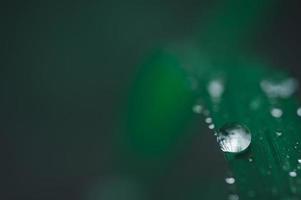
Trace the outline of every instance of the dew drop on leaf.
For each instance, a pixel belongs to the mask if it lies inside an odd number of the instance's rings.
[[[217,140],[222,151],[227,152],[234,153],[238,153],[243,151],[247,149],[249,146],[251,142],[251,134],[247,127],[237,123],[231,123],[223,126],[218,132],[217,136]]]
[[[215,125],[214,124],[210,124],[208,127],[210,128],[208,129],[214,129],[215,127]]]
[[[297,175],[298,174],[294,171],[290,171],[292,172],[289,172],[289,176],[292,177],[296,177]]]
[[[232,177],[227,177],[226,179],[225,177],[225,182],[228,184],[234,184],[235,183],[235,179]]]
[[[277,108],[272,108],[270,111],[272,116],[276,118],[278,118],[282,117],[283,113],[283,111],[281,109]]]
[[[212,118],[211,117],[207,117],[205,120],[205,122],[209,124],[212,123]]]

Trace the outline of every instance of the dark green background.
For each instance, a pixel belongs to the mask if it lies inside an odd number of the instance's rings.
[[[137,73],[139,66],[152,50],[168,43],[192,39],[202,27],[206,14],[217,5],[219,1],[131,1],[124,1],[13,1],[1,2],[1,20],[0,101],[0,117],[1,181],[2,185],[0,199],[85,199],[86,193],[97,183],[119,174],[122,168],[119,159],[118,139],[122,131],[120,120],[131,85]],[[264,27],[258,31],[252,44],[246,48],[272,60],[275,67],[284,68],[292,72],[299,78],[301,74],[300,65],[300,4],[295,1],[283,1],[271,8],[277,11],[274,15],[269,17]],[[204,191],[211,187],[205,185],[211,177],[222,177],[227,167],[222,154],[218,149],[214,138],[208,135],[194,138],[191,146],[183,151],[172,163],[171,173],[161,177],[156,186],[150,186],[151,199],[182,197],[179,189],[196,174],[203,177]],[[204,124],[199,129],[191,127],[192,131],[204,131]]]

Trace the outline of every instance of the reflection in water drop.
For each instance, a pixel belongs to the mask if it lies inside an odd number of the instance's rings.
[[[271,111],[270,110],[272,116],[276,118],[280,118],[283,114],[283,111],[281,109],[277,108],[272,108]]]
[[[298,163],[301,164],[301,159],[298,159]]]
[[[228,184],[234,184],[235,183],[235,179],[232,177],[227,177],[226,179],[225,177],[225,182]]]
[[[298,86],[298,81],[292,78],[291,78],[284,80],[280,81],[262,80],[260,84],[260,85],[262,89],[269,98],[288,98],[297,90]]]
[[[221,150],[225,152],[238,153],[243,151],[247,149],[249,146],[251,142],[251,134],[249,130],[244,126],[240,124],[236,123],[230,123],[232,124],[227,124],[219,130],[217,137],[217,140],[220,146]]]

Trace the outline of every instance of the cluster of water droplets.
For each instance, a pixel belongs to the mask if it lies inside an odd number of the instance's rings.
[[[212,130],[216,127],[215,126],[213,122],[213,119],[209,116],[210,114],[211,113],[200,104],[199,103],[195,105],[192,108],[193,112],[197,114],[202,114],[205,118],[205,123],[208,124],[208,128]]]
[[[269,98],[289,98],[297,90],[298,86],[298,82],[296,79],[292,78],[287,78],[289,79],[280,80],[282,81],[270,80],[266,79],[261,81],[260,85],[262,89]]]
[[[238,123],[226,123],[222,128],[218,129],[215,133],[220,148],[223,152],[232,153],[240,153],[246,151],[249,147],[251,143],[252,137],[251,131],[245,125]],[[279,81],[267,80],[263,80],[260,82],[260,86],[266,97],[272,101],[270,101],[272,105],[270,109],[270,114],[273,118],[277,119],[281,119],[284,114],[284,110],[278,106],[282,104],[273,104],[278,100],[290,98],[296,91],[298,87],[298,83],[294,78],[289,78]],[[213,79],[208,83],[207,88],[208,93],[212,101],[213,106],[218,104],[225,90],[225,85],[222,79]],[[205,122],[208,126],[209,129],[214,129],[216,128],[212,118],[208,115],[211,113],[200,104],[193,105],[193,111],[196,113],[205,115]],[[251,110],[257,110],[260,108],[262,99],[258,98],[250,102],[249,106]],[[288,176],[292,178],[297,178],[298,174],[297,170],[290,170],[286,169]],[[235,179],[232,177],[228,177],[224,179],[228,185],[232,185],[235,183]],[[238,200],[239,196],[236,194],[230,194],[228,197],[229,200]],[[283,130],[275,130],[275,137],[281,137],[283,134]],[[296,109],[296,115],[301,117],[301,106]],[[298,165],[297,168],[301,171],[301,158],[297,160]],[[253,158],[249,157],[248,160],[249,162],[253,162]],[[255,194],[252,190],[251,192],[253,193],[248,196],[254,196]],[[262,135],[258,139],[263,140]],[[272,173],[268,170],[267,172]]]

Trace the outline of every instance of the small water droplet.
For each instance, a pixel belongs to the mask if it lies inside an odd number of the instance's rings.
[[[251,134],[249,130],[244,126],[240,124],[236,123],[229,123],[231,124],[227,124],[220,129],[218,133],[217,140],[222,151],[226,152],[237,153],[241,152],[248,148],[251,142]]]
[[[276,118],[278,118],[282,117],[283,113],[283,111],[281,109],[277,108],[272,108],[271,111],[270,110],[272,116]]]
[[[228,184],[234,184],[235,183],[235,179],[232,177],[227,177],[226,179],[225,177],[225,182]]]
[[[289,176],[292,177],[296,177],[297,175],[298,174],[294,171],[290,171],[292,172],[289,172]]]
[[[276,135],[279,137],[282,136],[282,132],[278,131],[276,131]]]
[[[228,196],[228,200],[239,200],[239,196],[236,194],[231,194]]]
[[[299,159],[297,160],[300,165],[301,163],[301,159]]]
[[[301,117],[301,108],[300,106],[297,110],[297,115]]]
[[[205,122],[209,124],[212,123],[212,118],[211,117],[207,117],[206,119],[205,117]]]
[[[288,98],[295,92],[298,87],[298,81],[293,78],[289,78],[281,81],[269,80],[262,80],[260,84],[260,85],[262,89],[269,98]]]
[[[197,104],[198,105],[194,105],[192,109],[194,113],[200,114],[202,112],[203,108],[202,106]]]
[[[207,89],[209,93],[212,98],[216,99],[220,98],[224,91],[224,86],[221,80],[217,79],[213,79],[215,80],[211,80],[208,85]]]
[[[249,162],[253,162],[253,159],[251,158],[248,159]]]
[[[214,129],[215,127],[215,125],[214,124],[210,124],[208,127],[210,128],[208,129]]]

